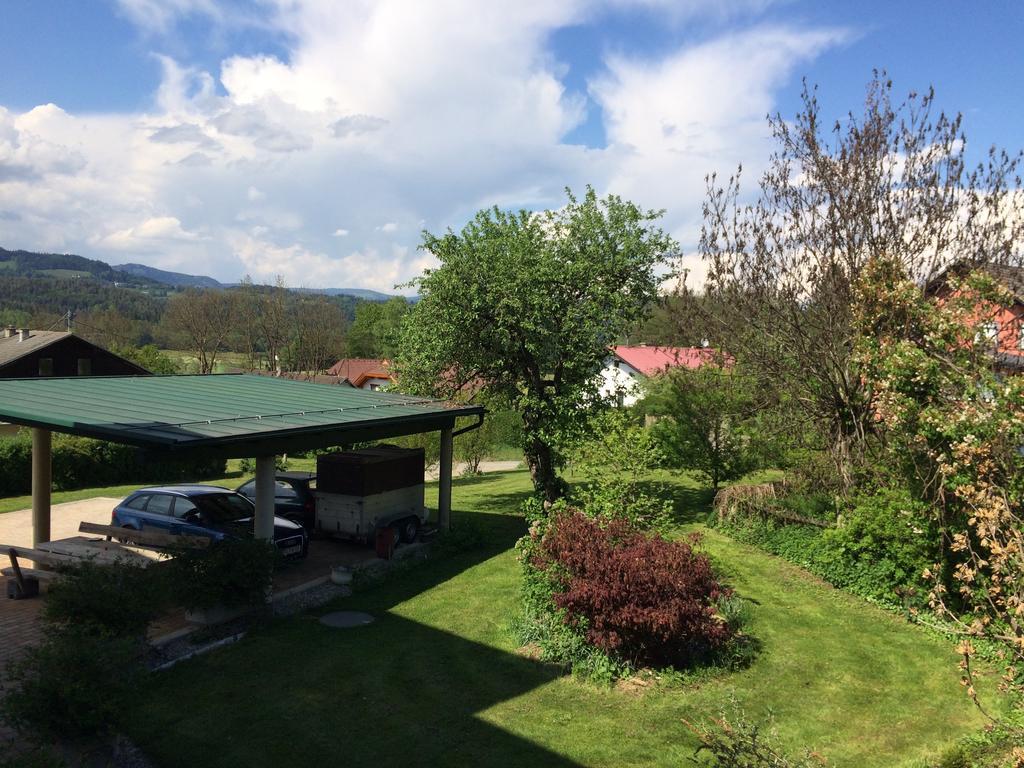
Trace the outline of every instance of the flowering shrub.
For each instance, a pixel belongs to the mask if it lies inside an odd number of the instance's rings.
[[[735,631],[718,611],[717,602],[732,593],[719,584],[706,557],[693,551],[695,540],[672,542],[642,533],[623,520],[599,521],[573,509],[556,516],[539,542],[531,564],[552,581],[554,606],[563,612],[563,621],[579,632],[588,643],[609,654],[633,664],[683,667],[709,658],[729,642]]]
[[[987,307],[1008,306],[1012,297],[983,270],[949,278],[947,294],[936,296],[924,293],[888,260],[879,259],[857,287],[855,319],[860,335],[854,355],[870,388],[879,424],[885,428],[892,463],[902,469],[909,484],[930,503],[936,523],[943,533],[939,558],[923,575],[931,581],[930,604],[963,637],[960,647],[963,681],[970,696],[977,702],[972,666],[976,639],[996,643],[1005,666],[1002,688],[1024,698],[1024,624],[1020,619],[1024,602],[1024,453],[1024,377],[998,377],[992,367],[991,344],[983,331]]]

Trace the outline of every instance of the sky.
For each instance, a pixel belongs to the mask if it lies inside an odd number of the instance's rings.
[[[707,173],[730,174],[741,162],[751,191],[772,150],[766,114],[796,115],[803,78],[818,86],[823,112],[830,120],[858,111],[874,69],[886,69],[898,94],[935,87],[939,107],[963,114],[970,150],[1024,147],[1024,52],[1024,8],[1018,2],[750,0],[252,0],[2,0],[0,18],[0,247],[85,255],[115,264],[133,262],[235,282],[247,274],[260,283],[280,278],[294,287],[361,287],[391,292],[437,262],[419,247],[422,231],[459,230],[480,207],[554,209],[565,203],[564,188],[619,194],[646,208],[666,209],[661,225],[678,239],[693,268]]]

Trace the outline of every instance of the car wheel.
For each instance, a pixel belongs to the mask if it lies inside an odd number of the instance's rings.
[[[420,523],[419,519],[415,517],[409,517],[402,521],[399,526],[400,536],[400,540],[404,543],[411,543],[415,541],[419,533]]]

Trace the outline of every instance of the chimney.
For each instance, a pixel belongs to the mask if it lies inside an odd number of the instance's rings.
[[[12,327],[5,327],[3,330],[3,338],[11,338],[15,336],[16,332],[16,328]]]
[[[24,341],[29,339],[30,335],[30,329],[19,329],[19,342]]]

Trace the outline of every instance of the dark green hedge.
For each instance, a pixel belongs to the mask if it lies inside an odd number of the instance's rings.
[[[137,483],[160,483],[190,481],[223,476],[226,471],[225,459],[215,459],[198,454],[179,457],[162,457],[155,454],[147,454],[134,447],[85,438],[54,434],[53,441],[52,473],[54,489],[60,490]],[[18,436],[0,439],[0,497],[28,494],[31,490],[31,441],[27,431],[22,431]]]

